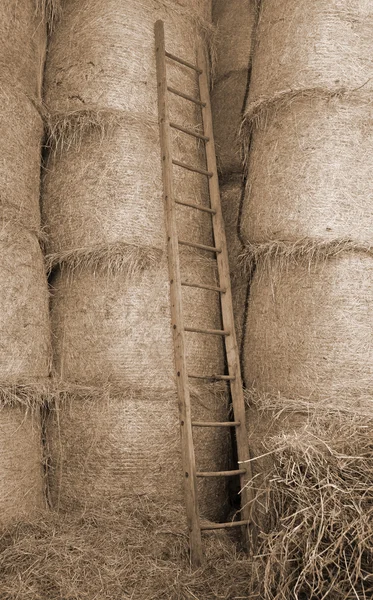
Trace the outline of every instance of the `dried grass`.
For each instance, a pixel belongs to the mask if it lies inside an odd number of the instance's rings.
[[[98,382],[113,379],[137,386],[141,380],[146,389],[169,389],[175,385],[171,328],[168,270],[165,259],[156,267],[142,271],[131,277],[120,271],[100,269],[95,272],[86,268],[72,273],[66,269],[52,280],[52,327],[54,335],[55,367],[62,378],[79,383]],[[201,374],[223,373],[224,363],[222,342],[218,336],[208,336],[196,333],[187,333],[187,354],[189,371]],[[183,290],[185,322],[187,326],[219,329],[220,325],[218,300],[214,292],[192,288]],[[182,276],[184,280],[214,283],[215,261],[187,255],[182,255]]]
[[[171,506],[184,503],[179,419],[177,395],[174,388],[148,390],[118,381],[95,388],[69,385],[65,391],[56,395],[56,402],[51,406],[46,425],[46,436],[48,452],[50,501],[53,506],[63,510],[96,509],[106,502],[114,509],[125,501],[145,495],[157,503],[160,499]],[[230,431],[213,429],[208,431],[195,430],[194,437],[198,470],[224,470],[230,467]],[[204,385],[191,389],[193,420],[226,419],[228,413],[227,396],[225,386]],[[228,509],[227,480],[217,479],[198,481],[198,496],[201,514],[204,518],[216,520],[226,519]]]
[[[250,151],[247,161],[249,177],[243,208],[241,231],[246,241],[260,243],[272,240],[282,240],[292,242],[308,237],[328,241],[338,238],[354,240],[362,245],[372,243],[370,198],[373,192],[370,174],[373,166],[371,150],[373,146],[372,130],[373,106],[371,98],[364,90],[348,93],[327,92],[322,89],[305,91],[291,95],[287,94],[280,98],[272,97],[269,104],[263,103],[258,106],[259,113],[252,115],[255,125],[250,145],[245,141],[246,155]]]
[[[44,489],[44,480],[40,417],[40,409],[30,406],[31,402],[29,398],[19,404],[19,392],[15,401],[14,397],[11,404],[8,393],[6,395],[7,404],[0,407],[0,527],[26,517],[32,519],[36,511],[45,508]]]
[[[0,230],[0,279],[2,283],[0,287],[0,303],[1,307],[0,320],[0,380],[4,382],[29,380],[48,377],[51,359],[50,336],[50,327],[48,309],[48,291],[43,258],[37,238],[32,234],[11,224],[3,224]]]
[[[277,397],[267,401],[259,411],[260,420],[272,423],[256,452],[267,456],[265,473],[257,499],[262,513],[261,520],[265,525],[259,536],[259,547],[253,562],[253,576],[250,583],[250,597],[264,600],[311,599],[350,600],[371,598],[373,591],[372,579],[373,559],[373,495],[372,476],[373,464],[372,411],[357,415],[354,410],[340,408],[339,399],[335,397],[327,408],[320,403],[313,405],[305,399],[298,401]],[[288,418],[297,420],[298,427],[289,426]],[[263,396],[259,396],[254,403],[261,407]],[[257,455],[255,462],[263,463],[264,459]]]
[[[110,245],[104,245],[93,247],[79,248],[69,251],[46,255],[47,271],[50,273],[55,267],[59,266],[68,273],[72,273],[87,270],[93,273],[100,272],[108,275],[112,275],[120,273],[129,278],[134,277],[145,270],[157,267],[164,257],[164,253],[160,250],[156,248],[147,248],[118,242]]]
[[[51,392],[51,385],[50,380],[46,378],[44,379],[40,378],[33,381],[22,381],[18,379],[11,381],[2,381],[0,387],[0,407],[23,407],[28,409],[32,409],[43,406],[49,401]]]
[[[254,265],[266,270],[272,270],[274,262],[280,272],[285,271],[293,265],[302,265],[310,269],[316,265],[326,262],[328,259],[340,257],[347,253],[354,254],[365,254],[369,256],[373,256],[373,245],[366,243],[360,243],[350,239],[319,240],[312,238],[305,238],[293,242],[276,240],[260,243],[247,243],[244,249],[238,257],[237,261],[245,271],[250,270]]]
[[[170,508],[169,504],[150,502],[145,496],[112,511],[102,512],[89,511],[75,516],[48,514],[33,523],[21,523],[3,532],[0,542],[0,568],[2,572],[2,600],[83,600],[120,598],[124,600],[130,599],[153,600],[202,600],[246,598],[247,585],[250,575],[250,566],[246,555],[242,554],[227,534],[213,534],[205,541],[206,564],[198,570],[192,570],[189,565],[188,540],[182,528],[181,510],[179,506]],[[180,527],[176,529],[174,523],[178,518]]]
[[[36,4],[36,11],[37,15],[42,17],[48,25],[49,29],[52,30],[61,15],[62,9],[61,2],[62,0],[35,0]]]
[[[348,401],[357,404],[360,398],[369,397],[373,379],[372,328],[373,286],[373,258],[365,253],[349,251],[315,264],[306,264],[288,260],[284,269],[284,259],[273,259],[268,269],[257,268],[251,286],[247,315],[244,357],[243,361],[247,387],[253,385],[261,391],[293,397],[303,396],[314,402],[327,397],[339,398],[341,404]],[[373,404],[370,398],[369,403],[372,409]]]
[[[44,89],[46,102],[52,113],[67,113],[92,105],[103,108],[124,110],[132,113],[146,114],[153,117],[157,117],[157,103],[154,37],[154,24],[157,19],[164,19],[166,26],[167,47],[170,52],[181,55],[187,60],[194,62],[197,39],[205,39],[211,29],[211,0],[184,2],[161,0],[137,0],[120,7],[116,1],[85,0],[77,3],[70,1],[66,3],[60,20],[52,36],[47,64]],[[187,69],[169,63],[169,84],[188,93],[196,93],[196,76]],[[181,116],[185,111],[185,101],[177,103]]]
[[[328,0],[321,0],[316,3],[305,0],[289,0],[286,4],[273,0],[265,0],[261,5],[252,75],[248,109],[250,113],[256,103],[289,94],[310,90],[326,90],[331,94],[338,93],[342,90],[352,90],[364,86],[368,93],[373,87],[373,70],[371,61],[373,12],[369,0],[358,2],[354,0],[338,0],[332,3]]]
[[[43,180],[43,218],[49,238],[47,253],[58,254],[73,251],[83,248],[93,252],[95,248],[125,243],[129,246],[146,246],[164,251],[166,238],[164,222],[164,208],[158,123],[139,114],[131,115],[123,111],[103,110],[99,111],[93,108],[59,117],[51,122],[50,138],[53,149],[46,164]],[[212,222],[208,214],[177,206],[177,218],[180,237],[197,242],[212,243]],[[175,168],[174,177],[174,195],[186,201],[208,204],[207,180],[198,174]],[[179,160],[206,168],[201,145],[194,139],[179,133],[173,135],[173,156]]]

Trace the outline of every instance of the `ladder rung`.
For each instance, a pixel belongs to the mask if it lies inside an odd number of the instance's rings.
[[[189,379],[190,378],[199,379],[215,380],[230,381],[234,381],[235,377],[234,376],[224,375],[204,375],[188,374]]]
[[[181,284],[183,286],[196,288],[209,290],[221,293],[225,293],[227,289],[219,287],[205,284],[193,283],[182,281]]]
[[[179,96],[197,105],[204,107],[206,106],[206,103],[205,103],[198,99],[194,97],[184,93],[172,87],[167,87],[167,90],[175,95]]]
[[[187,170],[211,177],[213,176],[213,173],[209,171],[192,166],[174,159],[173,158],[172,162],[174,165],[187,169]]]
[[[195,248],[213,252],[217,253],[221,253],[221,249],[219,248],[205,245],[192,242],[185,241],[179,239],[178,242],[181,245],[189,246]]]
[[[208,207],[198,204],[185,202],[177,200],[174,201],[178,204],[192,208],[215,215],[216,213],[216,211]]]
[[[216,422],[192,421],[192,425],[196,427],[235,427],[240,425],[239,421],[218,422]]]
[[[197,73],[202,74],[203,72],[200,68],[193,64],[170,53],[166,51],[165,56],[175,61],[196,71]]]
[[[184,331],[189,332],[199,333],[206,334],[215,335],[226,336],[230,335],[230,331],[224,330],[207,329],[188,327],[184,327]]]
[[[224,523],[213,523],[206,525],[201,524],[201,530],[205,531],[208,530],[214,530],[226,528],[240,527],[241,526],[247,525],[251,522],[248,520],[244,520],[240,521],[235,521]]]
[[[209,472],[198,472],[196,473],[197,477],[227,477],[239,475],[247,473],[245,469],[238,469],[236,470],[225,471]]]
[[[191,136],[193,136],[206,142],[207,142],[211,139],[209,137],[205,136],[202,134],[176,124],[174,122],[170,122],[169,124],[172,128],[180,131]]]

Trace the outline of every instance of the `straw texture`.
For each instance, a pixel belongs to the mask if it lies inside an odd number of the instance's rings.
[[[57,404],[50,417],[48,436],[52,461],[51,496],[53,504],[62,510],[99,507],[109,501],[113,509],[127,499],[144,496],[157,502],[167,502],[173,506],[183,502],[183,485],[177,397],[174,391],[156,390],[139,392],[132,386],[126,389],[122,386],[114,392],[110,388],[67,394]],[[195,444],[198,470],[229,469],[229,458],[230,432],[215,431],[210,436],[200,430],[195,430]],[[226,482],[217,479],[199,481],[199,495],[201,516],[213,520],[224,518],[226,510]],[[206,387],[202,396],[192,396],[193,418],[202,420],[223,418],[227,411],[222,394]],[[78,444],[81,452],[75,451]]]
[[[371,411],[359,413],[338,406],[322,402],[315,405],[302,398],[292,402],[284,397],[267,398],[254,393],[250,397],[251,407],[257,406],[257,425],[261,435],[261,458],[252,462],[259,475],[252,483],[256,487],[261,511],[261,522],[265,525],[259,539],[260,543],[257,555],[253,560],[249,594],[267,600],[278,600],[289,597],[341,600],[348,598],[368,598],[372,593],[372,496],[371,473],[373,464],[371,442]],[[254,433],[253,442],[258,439]]]
[[[163,260],[159,268],[148,269],[127,279],[121,271],[109,276],[99,271],[94,274],[84,269],[70,276],[66,271],[53,280],[52,324],[55,337],[55,363],[58,374],[64,379],[81,383],[85,382],[113,380],[138,387],[140,380],[146,389],[160,389],[169,390],[174,384],[173,349],[171,334],[170,302],[167,266]],[[221,373],[224,366],[222,343],[220,337],[187,332],[187,353],[189,371],[204,374]],[[219,310],[215,292],[191,288],[184,288],[184,318],[186,326],[219,328]],[[208,259],[202,260],[192,256],[184,260],[183,276],[186,280],[195,281],[198,274],[201,282],[214,281],[214,268]]]
[[[218,167],[223,176],[242,172],[242,155],[239,134],[246,98],[252,42],[252,34],[256,16],[256,6],[254,0],[233,0],[228,3],[223,0],[219,0],[214,3],[213,14],[213,21],[217,28],[216,43],[216,54],[217,54],[214,85],[211,94],[214,130]]]
[[[257,271],[252,284],[247,319],[247,332],[244,362],[247,385],[254,385],[261,391],[293,397],[304,396],[316,401],[321,398],[331,397],[338,398],[338,404],[358,408],[362,398],[368,394],[368,406],[373,409],[372,401],[369,397],[373,377],[372,336],[372,297],[373,265],[372,258],[362,253],[348,253],[310,267],[289,262],[286,269],[280,269],[277,261],[273,260],[271,269]]]
[[[31,99],[40,99],[40,95],[43,73],[46,43],[46,28],[42,14],[38,9],[35,0],[25,0],[14,2],[10,0],[5,0],[1,3],[0,12],[0,69],[2,81],[7,81],[11,83],[11,87],[21,89],[24,94]]]
[[[75,250],[119,243],[161,249],[165,247],[164,213],[158,124],[145,118],[135,118],[125,112],[116,115],[118,122],[104,133],[95,125],[83,135],[80,143],[64,144],[51,154],[45,171],[43,189],[43,218],[48,235],[47,251],[54,254]],[[177,206],[177,218],[179,235],[181,239],[212,244],[212,233],[211,218],[205,213]],[[175,197],[187,202],[208,204],[207,178],[175,166]],[[173,136],[174,158],[180,161],[206,168],[201,146],[195,139],[183,134]],[[101,113],[100,118],[104,124],[106,115]],[[73,136],[74,128],[69,133],[68,140]]]
[[[39,199],[40,177],[41,143],[43,132],[43,125],[41,117],[35,106],[24,93],[14,93],[13,85],[3,85],[0,94],[0,108],[1,112],[0,123],[0,178],[1,182],[0,195],[0,219],[4,222],[11,222],[35,232],[40,231],[40,216]]]
[[[168,42],[168,51],[195,62],[195,43],[197,31],[206,32],[211,15],[211,4],[210,0],[187,2],[156,0],[125,2],[120,7],[116,1],[86,0],[78,4],[72,0],[64,2],[63,12],[51,41],[45,77],[45,102],[53,114],[83,109],[88,105],[129,111],[135,114],[149,113],[156,118],[157,110],[154,35],[154,24],[157,19],[163,19],[166,24],[166,35]],[[188,70],[169,65],[170,84],[186,92],[195,90],[194,77]]]
[[[370,0],[319,0],[312,2],[305,0],[289,0],[285,3],[274,0],[264,0],[261,4],[260,17],[258,27],[248,110],[252,114],[264,103],[298,91],[319,89],[331,92],[350,91],[360,87],[369,92],[373,85],[373,66],[371,62],[373,14]]]
[[[40,422],[39,414],[27,411],[21,407],[0,407],[0,523],[1,527],[12,521],[26,517],[31,518],[35,515],[36,511],[44,506],[44,492]]]
[[[357,244],[371,244],[373,239],[371,230],[372,214],[371,198],[373,193],[371,178],[373,137],[372,132],[373,105],[370,97],[361,91],[353,94],[331,97],[321,92],[276,102],[267,117],[263,115],[257,122],[253,135],[249,160],[249,182],[246,188],[241,229],[244,239],[253,243],[260,243],[272,240],[295,241],[308,237],[321,242],[339,239],[351,239]]]

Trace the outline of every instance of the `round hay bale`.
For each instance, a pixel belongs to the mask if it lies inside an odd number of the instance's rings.
[[[318,0],[314,2],[307,0],[289,0],[283,3],[276,0],[264,0],[261,4],[261,9],[257,31],[248,108],[249,113],[257,112],[263,104],[271,103],[283,95],[292,95],[303,90],[324,90],[335,92],[363,87],[367,92],[373,89],[373,65],[371,59],[373,47],[372,35],[373,19],[372,4],[367,0]]]
[[[119,4],[116,0],[83,0],[77,4],[74,0],[67,0],[64,4],[62,15],[51,38],[45,76],[45,101],[52,114],[63,114],[91,106],[123,110],[138,114],[147,113],[157,117],[157,99],[155,57],[154,24],[158,18],[166,22],[167,50],[187,60],[195,62],[196,39],[208,32],[209,21],[202,21],[211,17],[211,0],[194,0],[190,2],[174,0],[133,0]],[[196,76],[190,70],[170,62],[168,70],[169,84],[188,93],[196,90]],[[185,100],[178,104],[185,112]]]
[[[145,496],[158,502],[166,502],[171,506],[183,502],[183,483],[177,398],[175,391],[138,392],[132,387],[117,394],[100,391],[90,396],[71,394],[52,413],[47,427],[52,470],[51,485],[51,496],[53,505],[62,510],[79,510],[83,507],[92,508],[110,502],[112,509],[132,497],[135,504],[140,496]],[[195,440],[197,468],[211,470],[229,468],[230,432],[214,431],[196,431]],[[216,519],[223,518],[226,511],[227,482],[219,478],[212,480],[199,480],[199,498],[201,513],[205,518]],[[220,395],[207,392],[199,401],[193,400],[193,418],[208,419],[222,419],[226,408]]]
[[[171,330],[169,278],[165,260],[156,268],[148,268],[127,278],[123,271],[108,274],[103,270],[93,271],[83,268],[71,273],[66,268],[53,280],[52,325],[54,333],[55,367],[58,374],[64,380],[79,383],[100,384],[106,381],[116,381],[121,385],[139,387],[139,381],[146,390],[167,390],[174,385],[174,360]],[[220,337],[187,332],[187,347],[188,367],[190,372],[207,375],[224,372],[223,346]],[[184,304],[184,320],[186,326],[215,329],[220,327],[218,300],[214,292],[193,288],[183,288]],[[214,262],[194,255],[184,257],[181,269],[184,279],[191,281],[214,282]]]
[[[321,242],[336,239],[351,239],[357,244],[373,244],[371,198],[373,194],[373,185],[371,175],[373,164],[373,135],[371,125],[373,121],[373,106],[370,98],[358,92],[344,97],[327,98],[323,94],[299,97],[276,104],[269,112],[267,117],[260,120],[253,134],[249,158],[249,180],[243,205],[241,228],[242,236],[246,242],[258,243],[273,240],[296,241],[309,237]]]
[[[373,375],[373,347],[371,342],[373,331],[373,258],[363,253],[347,253],[313,265],[289,261],[285,269],[273,258],[271,268],[263,269],[258,265],[251,288],[247,317],[244,356],[244,368],[247,387],[254,386],[261,392],[295,398],[305,397],[312,401],[328,398],[335,406],[357,408],[364,403],[372,410],[373,402],[371,394]]]
[[[38,9],[39,0],[2,0],[0,8],[0,70],[2,74],[2,82],[7,82],[10,89],[19,88],[30,98],[40,101],[44,66],[46,43],[47,39],[46,26],[42,14]]]
[[[43,133],[43,123],[39,113],[31,101],[22,93],[15,94],[13,88],[4,86],[0,93],[1,116],[0,125],[0,178],[1,182],[0,201],[0,219],[5,222],[13,222],[32,231],[40,231],[40,209],[39,205],[41,144]]]
[[[215,82],[233,71],[241,71],[246,73],[246,80],[250,60],[252,41],[252,32],[256,18],[256,0],[231,0],[228,2],[225,0],[214,0],[213,5],[213,23],[217,26],[216,47],[217,58],[216,56]]]
[[[18,520],[24,517],[31,518],[36,511],[45,508],[44,491],[44,479],[42,461],[42,451],[40,421],[40,416],[37,412],[27,411],[22,407],[0,407],[0,523],[2,527],[12,521]]]
[[[247,86],[248,69],[231,73],[225,78],[215,83],[212,93],[212,106],[214,133],[218,168],[222,175],[229,173],[242,173],[243,169],[243,159],[239,134],[243,116],[245,99]]]
[[[1,257],[0,266],[0,303],[1,307],[0,322],[0,380],[7,381],[29,380],[48,376],[50,364],[50,325],[48,315],[48,293],[43,258],[38,241],[34,235],[9,225],[3,225],[0,231],[0,253]]]
[[[96,122],[90,132],[83,135],[81,142],[59,148],[50,155],[44,177],[43,192],[43,218],[48,235],[47,250],[56,255],[56,263],[61,253],[118,243],[164,249],[166,240],[159,132],[157,123],[121,113],[116,123],[103,136]],[[212,245],[212,223],[210,215],[184,207],[178,206],[177,211],[179,238]],[[207,205],[209,201],[207,178],[174,166],[174,196],[183,200]],[[201,147],[194,138],[181,134],[173,138],[174,157],[182,161],[197,164],[205,168]]]

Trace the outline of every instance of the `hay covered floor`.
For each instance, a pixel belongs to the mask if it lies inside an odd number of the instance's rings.
[[[206,564],[198,570],[192,570],[189,563],[188,539],[185,533],[183,507],[156,505],[143,496],[135,507],[124,506],[115,513],[111,510],[89,511],[76,516],[47,513],[31,523],[19,523],[3,532],[0,541],[1,600],[149,600],[153,599],[178,600],[187,599],[206,600],[218,598],[223,600],[247,598],[247,587],[251,569],[246,555],[238,550],[234,539],[235,533],[213,533],[205,536]],[[176,531],[174,522],[180,519],[180,531]]]

